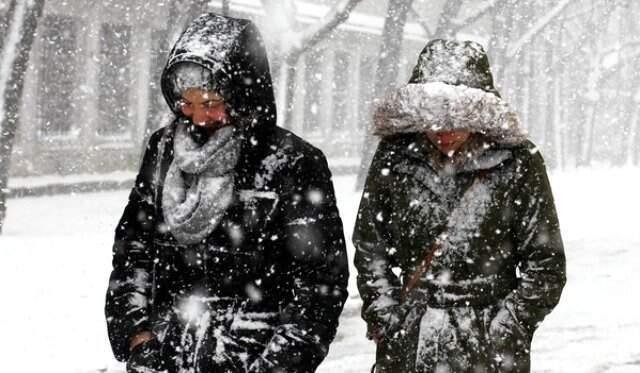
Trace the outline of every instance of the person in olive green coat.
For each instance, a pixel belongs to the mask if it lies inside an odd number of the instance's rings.
[[[353,239],[356,249],[355,262],[358,272],[358,286],[363,302],[362,315],[368,326],[368,336],[377,343],[376,371],[399,373],[476,373],[501,372],[522,373],[530,371],[530,346],[534,332],[542,320],[557,305],[566,280],[564,250],[552,194],[541,153],[526,137],[513,110],[503,101],[494,86],[486,52],[478,43],[434,40],[424,48],[408,84],[394,92],[378,106],[374,119],[374,131],[381,139],[369,171],[358,214]]]

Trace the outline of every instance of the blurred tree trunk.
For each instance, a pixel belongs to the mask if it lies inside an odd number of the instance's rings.
[[[567,84],[568,78],[568,74],[565,64],[556,64],[555,68],[556,92],[555,98],[557,107],[557,115],[556,120],[559,124],[556,133],[556,140],[560,145],[559,151],[557,152],[560,159],[560,167],[566,169],[569,163],[569,154],[568,152],[569,144],[567,135],[569,126],[569,121],[567,116],[568,106],[571,105],[569,92],[571,88]],[[566,26],[563,22],[558,29],[558,40],[556,45],[562,46],[567,41],[563,31]],[[554,64],[560,55],[557,50],[554,57]]]
[[[449,0],[444,4],[443,9],[439,18],[438,23],[433,36],[435,38],[449,39],[455,36],[455,29],[454,20],[458,15],[465,0]]]
[[[304,30],[294,32],[297,39],[292,43],[293,47],[287,49],[281,45],[276,45],[272,54],[276,56],[272,60],[272,68],[275,77],[279,79],[279,87],[285,91],[280,95],[281,101],[281,112],[283,127],[291,127],[291,110],[296,87],[295,86],[296,66],[300,58],[304,53],[329,36],[332,31],[342,23],[347,20],[351,11],[363,0],[341,0],[320,21]],[[186,0],[174,0],[170,4],[168,13],[171,17],[171,21],[166,23],[166,28],[160,30],[161,38],[167,40],[163,45],[167,48],[160,48],[158,53],[166,57],[172,45],[189,22],[199,14],[207,9],[209,1],[205,0],[190,1]],[[282,13],[282,25],[282,36],[291,37],[293,30],[297,24],[295,20],[295,4],[289,1],[275,0],[262,0],[263,6],[271,16]],[[150,100],[158,109],[155,114],[149,116],[146,132],[147,136],[165,122],[165,118],[170,112],[166,110],[162,95],[157,93],[159,89],[154,89]],[[230,0],[224,0],[222,4],[221,12],[227,16],[230,12]],[[161,68],[156,78],[160,78]]]
[[[531,109],[531,102],[535,96],[533,79],[532,79],[534,68],[534,58],[530,50],[526,53],[519,53],[519,58],[515,65],[517,86],[511,88],[511,93],[520,98],[516,107],[520,114],[521,125],[525,131],[530,127],[531,119],[534,115]],[[532,17],[533,9],[533,3],[527,2],[520,11],[518,15],[521,20],[518,25],[518,34],[524,34],[532,19],[524,16],[526,14]],[[504,84],[509,83],[505,81]]]
[[[638,158],[640,145],[640,74],[634,73],[640,69],[640,54],[633,57],[628,73],[632,78],[633,82],[631,84],[630,90],[627,101],[627,110],[629,114],[627,132],[623,138],[625,141],[624,145],[626,149],[625,160],[626,165],[631,166],[639,166]],[[632,32],[633,37],[632,41],[637,44],[639,37],[637,36],[638,28],[633,20],[637,15],[640,8],[636,3],[628,13],[630,31]]]
[[[11,156],[13,148],[13,144],[20,120],[19,114],[25,76],[34,39],[39,19],[42,15],[45,4],[44,0],[13,0],[10,5],[11,13],[7,15],[7,25],[6,32],[1,35],[3,39],[0,66],[0,200],[0,234],[3,227],[7,209],[6,205]]]
[[[474,2],[461,0],[452,0],[445,2],[433,32],[427,24],[421,22],[426,34],[430,37],[452,38],[466,27],[489,15],[493,25],[488,44],[492,60],[492,68],[496,83],[505,82],[505,69],[511,64],[521,60],[520,56],[526,48],[533,45],[535,38],[559,18],[570,4],[571,0],[563,0],[552,6],[548,5],[542,6],[539,18],[532,17],[532,22],[521,29],[515,26],[516,18],[522,25],[523,17],[516,13],[516,4],[533,9],[539,4],[532,0],[518,3],[507,0],[492,0],[480,5],[464,18],[460,18],[461,11]],[[412,9],[413,1],[389,0],[387,14],[381,40],[380,56],[376,73],[376,83],[374,97],[378,99],[384,97],[397,78],[404,28],[407,21],[407,11],[419,18],[423,18]],[[362,188],[378,141],[368,132],[365,136],[356,185],[356,189]],[[533,97],[532,91],[536,86],[532,82],[528,88],[527,97]],[[537,118],[536,111],[529,110],[531,118]],[[519,91],[518,87],[510,87],[512,93]],[[528,60],[534,65],[536,59],[533,57]],[[527,55],[532,53],[531,49],[526,51]],[[528,82],[532,80],[530,76],[526,78]],[[518,71],[512,75],[517,76]]]
[[[515,35],[514,31],[513,18],[516,5],[512,3],[508,3],[494,9],[491,13],[492,30],[488,44],[488,52],[491,56],[491,67],[496,84],[501,88],[505,85],[508,87],[508,83],[504,78],[507,62],[507,52],[512,39]],[[516,30],[517,34],[521,30]],[[498,84],[503,81],[504,84]]]
[[[638,109],[638,97],[640,94],[640,90],[637,90],[633,98],[634,98],[635,106],[632,110],[632,114],[630,118],[630,129],[628,134],[626,146],[628,147],[626,163],[629,166],[638,166],[638,147],[640,138],[639,135],[640,109]]]
[[[636,142],[640,141],[640,126],[631,115],[640,97],[631,87],[640,84],[631,75],[640,68],[628,52],[619,51],[619,61],[614,62],[615,68],[611,68],[612,58],[606,53],[635,41],[637,32],[635,23],[632,30],[622,31],[611,13],[622,14],[630,24],[637,13],[637,4],[629,0],[586,0],[580,3],[570,0],[546,1],[525,0],[517,2],[506,0],[490,0],[479,2],[454,0],[444,2],[441,13],[432,24],[427,24],[424,17],[411,8],[411,14],[422,26],[428,37],[453,37],[478,20],[490,17],[491,23],[488,45],[496,84],[506,100],[517,104],[525,126],[547,155],[550,167],[561,167],[590,164],[598,147],[598,135],[607,123],[601,120],[603,112],[614,115],[624,121],[624,142],[607,153],[616,164],[637,158]],[[362,187],[375,146],[375,139],[367,133],[356,188]],[[615,104],[601,102],[603,86],[611,87],[611,80],[617,78],[621,83],[613,88],[620,91],[619,99]],[[619,42],[609,36],[614,28],[620,35]],[[384,89],[376,86],[376,98],[384,95]],[[616,144],[620,144],[617,130],[611,139]],[[388,67],[382,59],[378,72]],[[619,69],[624,65],[626,73]]]
[[[230,0],[222,0],[222,5],[221,10],[223,15],[225,16],[229,16],[230,14]]]
[[[630,88],[627,99],[626,98],[627,103],[625,109],[627,115],[625,118],[625,130],[622,134],[622,140],[624,151],[621,161],[621,165],[638,165],[638,147],[640,139],[639,134],[640,136],[640,108],[640,89],[637,88],[640,86],[640,77],[638,74],[630,73],[634,84]],[[640,68],[640,59],[636,58],[635,57],[633,65],[636,69]]]
[[[10,25],[10,21],[13,16],[15,9],[16,5],[16,1],[4,0],[0,2],[0,8],[4,11],[0,16],[0,51],[3,51],[4,44],[7,32]]]
[[[300,59],[305,53],[313,48],[320,42],[327,38],[338,26],[346,21],[355,7],[363,1],[361,0],[341,0],[317,23],[299,32],[299,37],[294,39],[288,47],[281,45],[279,49],[281,56],[276,60],[281,64],[273,67],[278,71],[279,84],[279,88],[284,91],[280,94],[282,110],[279,112],[282,117],[281,123],[284,128],[293,128],[293,103],[296,90],[296,84],[297,66]],[[267,10],[283,6],[280,4],[276,5],[273,0],[263,0],[263,4]],[[289,21],[289,25],[295,25],[295,13],[289,13],[288,17]]]
[[[592,19],[587,23],[586,28],[595,34],[589,37],[583,48],[583,55],[586,62],[584,85],[580,90],[579,105],[584,112],[584,123],[581,131],[578,131],[579,143],[580,148],[577,166],[589,166],[592,162],[595,142],[596,130],[596,121],[600,112],[603,107],[602,102],[602,81],[607,72],[604,63],[604,52],[607,48],[608,41],[601,37],[607,30],[614,8],[613,6],[602,9],[594,7]]]
[[[546,34],[541,35],[542,43],[545,49],[545,66],[546,70],[545,87],[545,93],[546,101],[544,106],[546,109],[546,119],[544,123],[545,129],[545,146],[548,155],[547,162],[549,168],[558,169],[563,168],[562,149],[562,138],[561,133],[563,126],[560,113],[562,105],[562,101],[560,95],[562,77],[559,73],[562,67],[553,68],[554,64],[554,57],[557,53],[556,46],[562,44],[560,28],[562,24],[555,24],[551,26]]]
[[[398,77],[400,59],[404,33],[404,28],[407,21],[407,15],[412,6],[413,0],[389,0],[387,14],[385,20],[381,41],[373,95],[374,99],[374,103],[385,96],[394,86]],[[363,188],[370,164],[376,149],[377,144],[377,140],[372,134],[370,130],[366,131],[361,160],[357,178],[356,187],[358,190]]]
[[[270,21],[263,25],[265,32],[265,37],[268,41],[270,46],[270,66],[273,76],[276,93],[277,109],[277,116],[280,123],[287,122],[284,119],[292,109],[293,93],[289,83],[292,79],[295,85],[295,67],[289,67],[286,61],[286,56],[288,52],[289,44],[293,38],[291,35],[299,29],[299,25],[297,21],[297,8],[293,0],[261,0],[261,2],[266,14],[269,14]]]
[[[622,89],[622,98],[619,100],[620,104],[620,114],[622,129],[619,139],[621,144],[621,153],[619,159],[619,165],[632,164],[635,141],[635,128],[634,115],[638,104],[636,94],[636,90],[640,83],[640,76],[636,73],[640,65],[640,55],[637,54],[628,58],[628,63],[624,63],[622,67],[618,70],[619,75],[618,80],[623,83],[617,86]],[[629,38],[628,43],[638,44],[640,40],[637,35],[638,30],[636,24],[636,19],[637,13],[632,10],[637,10],[637,5],[628,4],[627,8],[623,14],[623,35]],[[620,55],[627,55],[621,47]]]

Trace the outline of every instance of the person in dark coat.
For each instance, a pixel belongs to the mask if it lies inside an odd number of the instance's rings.
[[[109,337],[115,358],[126,363],[128,372],[251,372],[314,372],[326,355],[336,332],[339,317],[347,295],[348,268],[343,230],[326,159],[322,152],[286,130],[276,126],[276,106],[266,53],[257,28],[250,21],[205,13],[185,30],[171,52],[161,80],[163,92],[177,119],[151,136],[130,198],[116,230],[113,251],[113,270],[110,277],[105,310]]]
[[[420,56],[409,83],[395,91],[379,105],[374,116],[375,132],[381,139],[370,168],[358,213],[353,239],[356,249],[355,262],[358,272],[357,284],[363,301],[362,315],[368,326],[368,337],[377,342],[376,372],[426,373],[447,372],[464,373],[499,372],[524,373],[530,371],[530,347],[534,331],[558,302],[565,282],[565,255],[553,199],[541,152],[527,139],[514,112],[500,97],[494,86],[487,55],[479,43],[435,40],[427,44]]]

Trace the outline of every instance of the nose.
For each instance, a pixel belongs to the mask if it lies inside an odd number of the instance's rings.
[[[195,108],[191,118],[194,123],[200,125],[205,125],[214,123],[218,122],[227,123],[227,115],[224,106],[221,105],[221,107],[213,108],[201,108],[199,107]]]
[[[446,132],[438,134],[438,138],[440,142],[444,142],[446,143],[456,141],[461,139],[463,137],[459,134],[454,132]]]
[[[209,121],[205,110],[204,109],[196,108],[191,116],[192,121],[196,124],[202,125],[207,123]]]

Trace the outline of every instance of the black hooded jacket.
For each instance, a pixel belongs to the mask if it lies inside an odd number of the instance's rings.
[[[250,21],[206,14],[193,22],[182,35],[172,51],[163,74],[162,87],[168,103],[178,116],[178,120],[153,134],[148,143],[139,173],[116,232],[113,253],[113,267],[106,299],[106,314],[109,336],[114,354],[119,361],[130,359],[129,338],[141,331],[153,331],[158,338],[162,357],[170,371],[179,371],[186,363],[196,367],[197,371],[313,372],[326,355],[336,332],[338,319],[347,295],[348,269],[342,223],[337,210],[330,172],[325,157],[320,151],[285,129],[276,126],[276,109],[269,67],[263,43],[256,28]],[[173,157],[173,137],[176,126],[182,125],[170,79],[172,69],[180,62],[198,63],[211,71],[218,89],[227,103],[234,125],[243,127],[242,155],[235,169],[235,199],[216,230],[201,244],[185,246],[178,243],[165,228],[161,204],[164,178]],[[202,301],[210,314],[225,314],[200,334],[189,334],[199,343],[185,343],[185,336],[193,331],[183,317],[185,302],[195,296]]]

